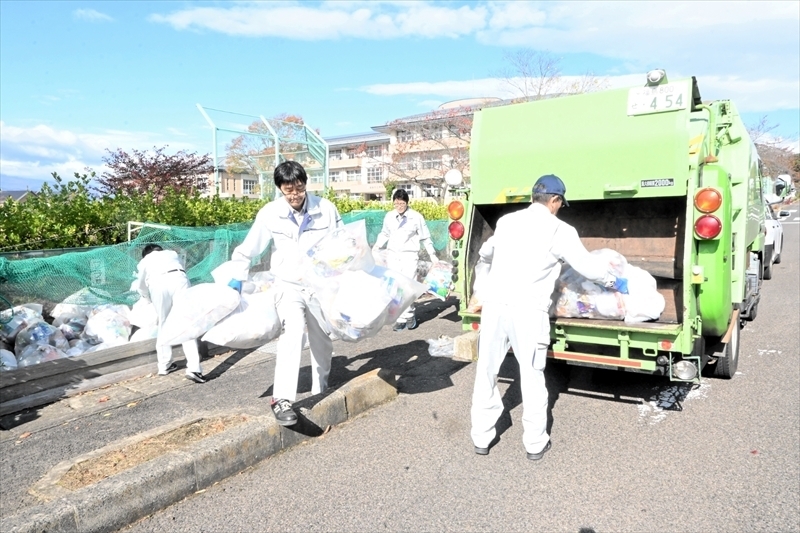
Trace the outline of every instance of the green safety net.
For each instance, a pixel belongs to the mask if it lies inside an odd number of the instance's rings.
[[[58,303],[65,302],[78,305],[97,305],[103,303],[118,303],[132,305],[139,297],[130,288],[142,250],[146,244],[157,243],[166,249],[175,250],[183,260],[188,278],[192,284],[212,282],[211,271],[230,258],[233,249],[243,241],[252,224],[251,223],[209,227],[143,227],[134,240],[120,244],[53,256],[11,260],[0,258],[0,294],[9,304],[0,300],[0,312],[10,304],[41,303],[46,313]],[[381,210],[347,212],[342,218],[345,223],[365,220],[370,247],[374,244],[386,213]],[[436,251],[445,249],[448,241],[447,220],[427,221]],[[263,261],[253,266],[254,271],[266,269],[267,265]],[[41,255],[48,255],[45,249]]]

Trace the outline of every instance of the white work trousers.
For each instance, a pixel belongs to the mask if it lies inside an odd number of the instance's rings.
[[[419,252],[396,252],[390,251],[387,255],[387,267],[413,280],[416,280],[416,274],[418,266]],[[405,323],[414,317],[415,309],[413,301],[410,306],[397,318],[396,323]]]
[[[549,319],[546,312],[534,311],[521,305],[512,305],[494,302],[486,302],[481,313],[481,326],[479,338],[479,353],[476,370],[471,412],[472,429],[471,436],[475,447],[487,448],[496,436],[495,426],[504,409],[497,381],[499,371],[510,345],[519,364],[520,382],[523,404],[523,443],[527,453],[539,453],[549,441],[547,426],[548,392],[545,383],[544,371],[549,340]]]
[[[190,286],[189,280],[183,272],[177,271],[164,274],[148,280],[148,290],[157,314],[159,327],[163,324],[172,308],[173,297]],[[187,364],[186,371],[201,373],[200,358],[196,339],[182,343]],[[159,373],[164,372],[172,361],[172,347],[168,345],[156,346]]]
[[[333,347],[332,341],[309,308],[311,294],[306,288],[284,287],[276,298],[276,306],[278,314],[283,323],[283,331],[277,343],[277,352],[273,391],[273,398],[295,401],[297,392],[301,355],[304,345],[304,334],[307,326],[309,343],[311,354],[312,394],[317,394],[327,389],[328,377],[330,372]]]

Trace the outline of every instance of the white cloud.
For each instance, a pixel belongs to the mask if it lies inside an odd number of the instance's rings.
[[[73,12],[73,16],[77,19],[92,22],[109,22],[114,20],[113,18],[105,14],[100,12],[93,9],[78,9]]]
[[[151,149],[155,146],[169,145],[169,151],[187,150],[195,151],[197,147],[185,142],[176,142],[162,135],[150,132],[134,132],[115,130],[109,130],[99,133],[81,133],[58,129],[45,125],[39,125],[27,128],[9,125],[0,120],[0,175],[40,180],[49,177],[50,173],[56,172],[63,177],[70,177],[76,172],[82,173],[87,166],[99,172],[103,171],[102,157],[106,154],[105,149],[114,150],[120,147],[126,150],[133,148],[141,150]]]
[[[760,112],[800,108],[800,81],[772,78],[750,79],[733,76],[697,75],[698,85],[704,99],[730,99],[735,102],[740,112]],[[370,94],[386,96],[411,95],[418,96],[439,96],[447,99],[485,97],[511,98],[521,95],[501,78],[484,78],[473,80],[458,80],[435,82],[418,82],[387,84],[375,84],[362,87],[359,89]],[[643,84],[645,73],[631,74],[612,76],[603,76],[596,78],[607,88],[631,87]],[[580,81],[580,76],[562,76],[561,84],[568,85]],[[680,73],[668,74],[672,80],[684,77]]]
[[[179,30],[209,30],[231,35],[254,37],[278,37],[301,40],[319,40],[352,37],[368,39],[387,39],[412,36],[429,38],[444,37],[457,37],[471,34],[484,27],[487,16],[487,7],[478,5],[455,6],[448,3],[437,5],[426,2],[391,2],[387,3],[371,2],[331,2],[315,5],[311,4],[273,3],[237,5],[230,7],[196,7],[180,10],[166,15],[152,14],[150,21],[168,24]]]

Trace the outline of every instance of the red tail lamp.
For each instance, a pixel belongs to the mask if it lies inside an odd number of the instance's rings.
[[[720,220],[716,217],[712,215],[703,215],[696,220],[694,226],[695,232],[701,239],[712,239],[716,237],[720,234],[722,227]]]
[[[719,209],[722,203],[722,195],[717,189],[711,188],[704,188],[697,192],[694,199],[695,206],[700,211],[704,213],[711,213]]]
[[[454,221],[450,223],[448,228],[449,234],[452,239],[457,240],[461,239],[464,235],[465,231],[464,225],[458,221]]]
[[[453,220],[457,220],[461,219],[464,214],[464,205],[459,200],[454,200],[449,204],[447,209],[449,217]]]

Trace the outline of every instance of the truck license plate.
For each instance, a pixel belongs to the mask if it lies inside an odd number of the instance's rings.
[[[667,84],[651,87],[638,87],[629,89],[627,104],[627,113],[629,116],[673,111],[686,108],[689,103],[688,85],[685,83],[667,83]]]

